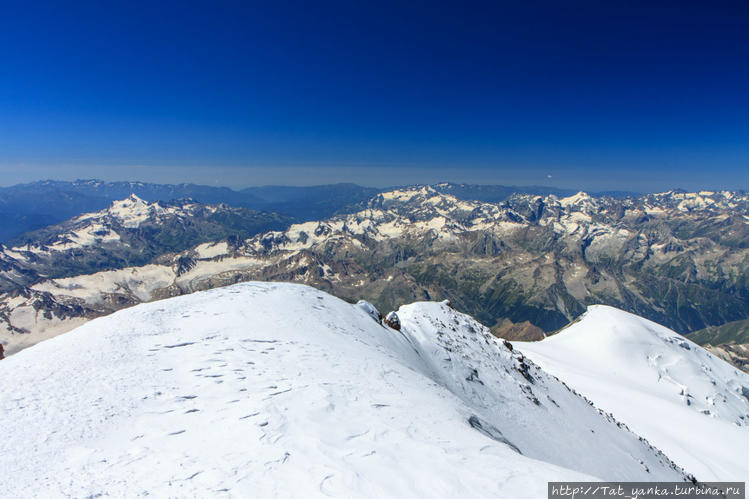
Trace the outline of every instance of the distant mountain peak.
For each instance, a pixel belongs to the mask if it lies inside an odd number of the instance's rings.
[[[589,203],[594,199],[589,194],[583,191],[578,191],[577,193],[571,196],[566,197],[559,199],[560,205],[567,206],[580,204],[585,203]]]
[[[138,227],[141,223],[158,212],[160,209],[163,210],[158,202],[149,203],[133,193],[128,198],[118,201],[114,201],[106,211],[106,213],[116,218],[124,226],[130,228]]]

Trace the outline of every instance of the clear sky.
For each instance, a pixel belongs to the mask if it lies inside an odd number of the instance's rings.
[[[45,178],[91,178],[220,184],[235,187],[268,183],[307,184],[347,181],[380,186],[444,180],[504,184],[539,184],[590,189],[749,188],[749,5],[746,1],[436,2],[282,2],[136,2],[45,2],[7,0],[0,7],[0,185]]]

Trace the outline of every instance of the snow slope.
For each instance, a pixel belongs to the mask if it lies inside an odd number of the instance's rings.
[[[545,370],[557,376],[644,437],[701,480],[746,480],[749,475],[749,375],[743,373],[671,330],[645,319],[609,306],[590,306],[581,319],[557,334],[535,343],[513,343]]]
[[[214,496],[247,497],[546,497],[546,481],[602,478],[624,480],[681,480],[684,475],[662,454],[610,419],[497,340],[476,322],[443,304],[422,303],[400,308],[402,327],[399,332],[381,325],[367,304],[352,305],[304,285],[246,283],[133,307],[90,322],[72,332],[42,342],[0,362],[0,460],[4,497],[113,496],[199,497]]]

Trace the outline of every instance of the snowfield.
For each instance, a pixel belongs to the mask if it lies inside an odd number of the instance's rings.
[[[746,481],[749,477],[749,375],[738,370],[672,330],[640,317],[609,306],[594,305],[580,319],[562,331],[539,342],[514,342],[515,346],[548,372],[558,377],[651,442],[701,481]]]
[[[69,333],[35,345],[0,362],[0,467],[3,477],[3,497],[283,497],[546,497],[547,480],[683,480],[686,475],[664,455],[537,367],[474,321],[443,303],[418,303],[398,309],[401,331],[382,326],[368,303],[353,305],[306,286],[271,283],[246,283],[133,307],[90,322]]]

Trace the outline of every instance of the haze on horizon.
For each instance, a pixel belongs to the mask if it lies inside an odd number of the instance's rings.
[[[54,2],[17,3],[6,7],[0,19],[0,43],[13,49],[0,54],[0,186],[49,179],[92,178],[170,183],[187,182],[236,188],[255,185],[307,185],[344,182],[381,186],[448,181],[483,184],[540,185],[586,190],[749,189],[749,5],[738,1],[710,5],[700,2],[561,3],[544,1],[524,4],[488,2],[430,4],[324,2],[313,6],[303,2],[244,3],[124,2],[59,4]]]
[[[495,170],[439,169],[418,168],[405,171],[390,167],[350,169],[331,167],[239,168],[188,168],[126,167],[109,169],[94,168],[48,169],[30,170],[49,172],[40,174],[30,174],[26,170],[22,176],[3,175],[0,187],[50,180],[57,181],[98,180],[108,182],[141,182],[161,184],[187,183],[240,190],[247,187],[270,186],[311,186],[348,183],[369,187],[385,188],[412,185],[432,185],[443,182],[482,185],[495,185],[529,187],[545,187],[593,192],[613,191],[647,193],[681,189],[689,191],[714,190],[749,190],[742,184],[737,187],[716,182],[694,180],[686,182],[670,176],[654,176],[645,181],[640,178],[616,178],[601,176],[575,177],[576,173],[564,172],[560,180],[550,175],[529,175],[525,172],[503,172]],[[90,175],[76,175],[71,172],[90,172]]]

